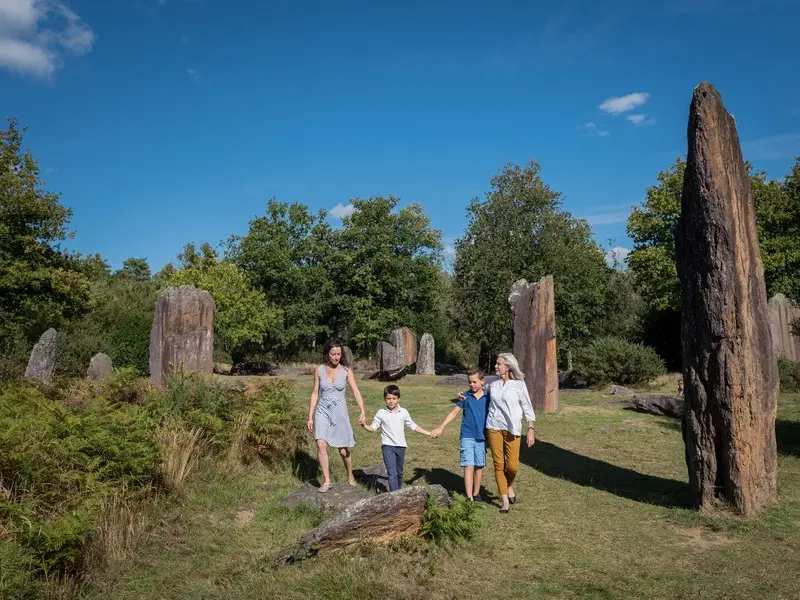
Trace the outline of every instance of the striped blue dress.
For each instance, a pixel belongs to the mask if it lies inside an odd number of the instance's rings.
[[[327,378],[325,364],[318,366],[319,384],[319,397],[314,416],[314,440],[324,439],[330,446],[337,448],[345,447],[350,448],[356,445],[348,413],[345,396],[346,382],[346,368],[341,367],[335,380],[331,383]]]

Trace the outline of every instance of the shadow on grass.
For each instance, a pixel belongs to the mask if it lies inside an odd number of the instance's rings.
[[[295,476],[304,483],[308,483],[319,488],[320,483],[318,479],[319,469],[320,466],[318,460],[304,450],[298,450],[294,455],[292,459],[292,469]]]
[[[687,483],[646,474],[578,454],[543,441],[537,441],[533,448],[521,447],[520,461],[551,477],[562,478],[579,485],[591,487],[633,500],[668,507],[690,508],[692,504],[690,490]]]
[[[438,484],[445,488],[451,496],[455,493],[465,495],[464,481],[463,476],[441,468],[435,468],[427,469],[418,467],[414,469],[412,478],[407,480],[406,483],[410,484],[420,479],[424,478],[428,484]],[[483,486],[481,486],[480,496],[488,503],[494,504],[497,497],[492,494]],[[484,468],[484,477],[491,472],[491,469]]]
[[[778,419],[775,424],[777,447],[778,452],[781,454],[800,457],[800,422],[783,420]]]

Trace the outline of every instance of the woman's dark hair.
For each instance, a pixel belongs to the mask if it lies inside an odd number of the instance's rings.
[[[338,347],[343,350],[342,344],[338,340],[334,339],[329,339],[324,346],[323,353],[323,357],[326,361],[331,348]]]

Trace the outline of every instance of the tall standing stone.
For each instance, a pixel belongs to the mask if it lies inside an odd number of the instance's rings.
[[[206,373],[213,373],[213,323],[215,311],[215,302],[208,292],[188,285],[166,288],[158,295],[150,340],[150,356],[149,361],[151,384],[156,388],[164,386],[166,375],[181,369],[185,372],[196,371]]]
[[[41,335],[40,338],[33,348],[25,372],[25,378],[34,379],[46,384],[51,384],[53,379],[56,363],[56,351],[57,331],[51,327]]]
[[[416,362],[418,351],[417,335],[407,327],[403,327],[394,330],[391,332],[389,340],[396,350],[398,361],[403,365],[407,367],[413,367]],[[410,372],[414,372],[412,368]]]
[[[559,407],[559,397],[554,299],[554,282],[552,276],[548,276],[535,283],[529,285],[525,279],[519,280],[513,284],[508,300],[512,308],[514,345],[513,352],[518,361],[523,372],[530,396],[535,411],[547,413],[556,412]]]
[[[109,376],[113,375],[113,364],[111,358],[107,355],[103,353],[98,353],[91,358],[89,366],[87,370],[87,378],[90,380],[102,380]]]
[[[347,346],[342,346],[342,352],[341,363],[345,366],[352,369],[353,367],[354,359],[352,350]]]
[[[416,373],[423,375],[435,375],[435,342],[433,336],[429,333],[424,333],[420,339],[419,350],[416,362]]]
[[[683,430],[689,479],[697,507],[709,508],[722,501],[746,515],[776,501],[776,452],[775,421],[778,387],[777,365],[772,346],[765,287],[748,172],[743,161],[734,119],[728,114],[715,87],[704,82],[695,89],[689,115],[688,152],[676,246],[682,291],[682,341],[685,408]]]
[[[382,341],[377,343],[376,352],[376,366],[379,371],[395,371],[404,367],[404,365],[398,358],[397,352],[394,346],[388,342]]]
[[[800,319],[800,309],[782,294],[778,293],[770,299],[768,303],[771,332],[774,352],[778,356],[794,362],[800,362],[800,337],[793,335],[791,330],[793,321]]]

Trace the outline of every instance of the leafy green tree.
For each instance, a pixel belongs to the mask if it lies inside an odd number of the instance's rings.
[[[632,251],[628,257],[628,264],[634,275],[638,290],[649,307],[656,310],[680,310],[680,283],[677,275],[675,253],[675,232],[679,216],[685,164],[684,158],[678,158],[676,162],[658,175],[659,184],[648,189],[643,205],[634,209],[629,217],[627,231],[634,243]],[[762,261],[764,265],[766,287],[769,296],[779,292],[800,301],[800,225],[800,201],[795,190],[800,173],[799,162],[783,184],[774,180],[768,181],[766,172],[753,170],[749,164],[750,182],[754,200]]]
[[[315,215],[310,213],[306,205],[282,203],[273,199],[268,202],[266,214],[251,220],[248,235],[231,237],[226,243],[226,257],[247,275],[255,288],[263,294],[270,306],[279,309],[281,318],[273,321],[264,338],[264,346],[278,356],[291,356],[315,346],[331,333],[329,313],[336,300],[334,285],[330,275],[330,264],[333,260],[333,244],[331,227],[325,222],[326,212],[321,210]]]
[[[188,244],[179,258],[182,268],[174,272],[169,278],[165,286],[191,285],[209,292],[216,303],[215,324],[215,345],[219,345],[229,353],[246,343],[261,343],[266,332],[280,324],[280,311],[268,305],[264,292],[254,289],[246,274],[232,262],[218,262],[214,251],[209,244],[203,244],[202,253],[196,253],[193,244]]]
[[[57,347],[57,369],[60,374],[72,376],[84,376],[91,356],[99,352],[107,353],[116,367],[133,367],[141,376],[149,373],[149,340],[154,314],[156,297],[158,290],[156,282],[151,279],[137,279],[130,277],[107,277],[93,282],[92,291],[85,314],[66,323]]]
[[[145,258],[137,258],[131,257],[124,260],[121,268],[115,272],[115,276],[120,277],[127,277],[136,280],[146,280],[151,278],[151,269]]]
[[[547,275],[554,276],[557,335],[562,356],[588,338],[604,333],[608,323],[608,313],[617,307],[610,307],[607,292],[612,270],[607,266],[601,249],[594,240],[589,224],[560,209],[561,195],[543,182],[539,165],[533,160],[523,167],[509,163],[493,179],[485,200],[474,199],[467,208],[468,226],[464,236],[456,242],[454,293],[459,302],[458,327],[469,338],[483,346],[482,360],[489,360],[484,352],[490,355],[512,347],[511,315],[508,299],[511,285],[521,277],[532,283]]]
[[[400,199],[390,196],[351,200],[355,212],[343,219],[343,228],[334,235],[335,259],[330,261],[330,272],[335,281],[337,300],[331,315],[334,332],[350,342],[356,350],[364,354],[371,353],[378,341],[385,338],[393,328],[406,326],[418,332],[441,329],[443,315],[442,244],[440,230],[433,228],[420,204],[412,204],[396,210]]]
[[[27,346],[46,328],[60,326],[64,320],[82,313],[90,293],[90,281],[75,256],[62,250],[60,243],[72,235],[67,229],[73,212],[59,203],[59,194],[44,190],[38,164],[30,150],[22,150],[23,132],[16,119],[8,119],[8,127],[0,132],[0,358],[0,377],[19,375]]]

